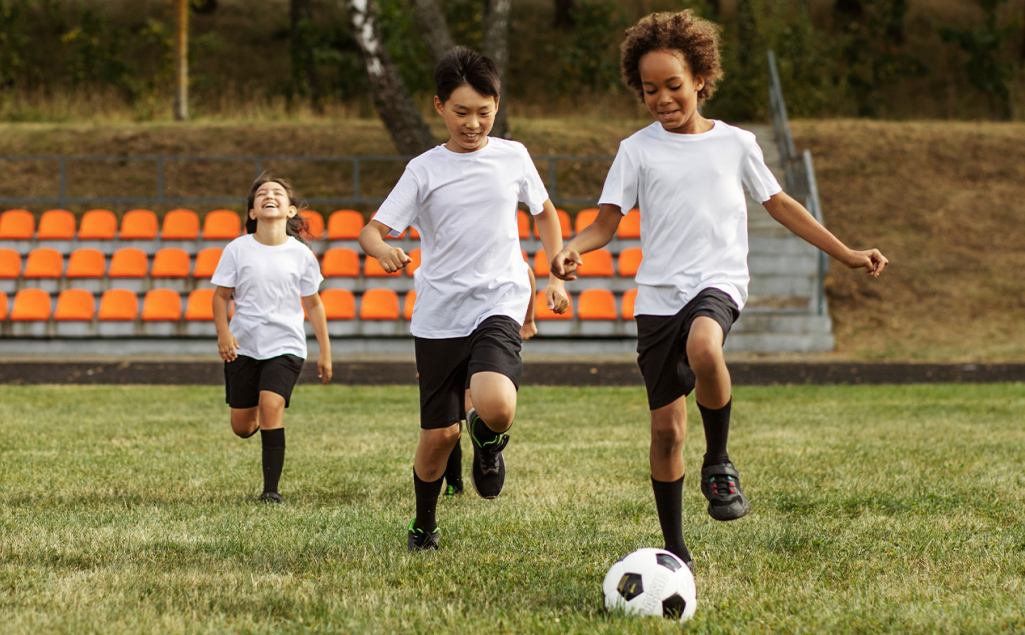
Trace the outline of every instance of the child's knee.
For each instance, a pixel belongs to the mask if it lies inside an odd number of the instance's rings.
[[[501,432],[510,427],[515,416],[516,406],[515,399],[510,399],[503,397],[491,397],[493,398],[483,400],[482,404],[476,408],[478,414],[493,431]]]
[[[694,373],[698,376],[714,373],[719,371],[724,364],[724,359],[721,347],[713,343],[706,340],[701,340],[688,343],[687,352],[688,364]]]
[[[686,435],[686,423],[685,410],[681,413],[675,407],[652,411],[651,422],[651,442],[653,447],[668,451],[676,451],[683,445]]]

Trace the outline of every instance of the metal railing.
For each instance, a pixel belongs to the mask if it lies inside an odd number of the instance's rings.
[[[0,205],[57,205],[63,207],[73,204],[91,205],[104,204],[147,205],[212,205],[245,203],[245,199],[236,195],[221,195],[196,197],[168,196],[166,190],[166,167],[170,164],[195,163],[251,163],[254,177],[262,173],[266,164],[287,162],[324,163],[335,163],[342,167],[348,166],[352,176],[351,188],[352,194],[348,196],[302,197],[309,205],[375,205],[383,202],[384,197],[365,196],[361,187],[364,165],[379,163],[397,163],[403,166],[413,157],[404,156],[163,156],[152,155],[148,156],[0,156],[0,163],[26,162],[55,164],[58,179],[56,190],[51,196],[31,197],[0,197]],[[148,196],[76,196],[69,192],[69,165],[83,163],[151,163],[154,167],[153,194]],[[596,205],[600,186],[593,197],[560,196],[558,184],[559,164],[575,162],[612,162],[613,156],[544,156],[533,158],[535,163],[546,163],[547,181],[546,185],[550,199],[557,205]],[[117,189],[117,179],[113,178],[111,192]]]
[[[800,153],[796,151],[791,131],[774,53],[770,50],[767,54],[769,77],[769,102],[779,150],[785,174],[785,184],[787,192],[796,199],[800,200],[820,224],[824,222],[811,151],[807,149]],[[826,314],[826,303],[824,287],[824,281],[829,265],[829,258],[824,252],[818,251],[816,295],[814,299],[818,314]]]

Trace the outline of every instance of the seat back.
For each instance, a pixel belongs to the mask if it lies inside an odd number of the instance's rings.
[[[619,255],[618,262],[619,276],[624,277],[634,277],[637,273],[643,256],[641,247],[631,247],[621,251]]]
[[[59,209],[54,210],[49,210],[43,213],[40,219],[36,237],[40,240],[70,240],[74,238],[76,229],[76,221],[74,216],[70,211]]]
[[[634,306],[637,293],[637,288],[627,290],[623,295],[621,310],[621,317],[625,320],[631,321],[634,320]]]
[[[581,259],[583,263],[578,269],[578,275],[581,277],[610,277],[614,275],[613,258],[610,252],[606,249],[598,249],[581,255]]]
[[[179,321],[182,316],[182,304],[180,295],[177,291],[162,288],[148,291],[144,297],[142,315],[142,321]]]
[[[614,294],[609,289],[594,288],[582,291],[579,296],[577,306],[577,314],[581,320],[616,320],[618,316]]]
[[[366,290],[362,296],[360,311],[360,320],[397,320],[400,316],[398,295],[394,290],[379,288]]]
[[[550,264],[544,249],[540,249],[535,253],[534,260],[534,273],[536,278],[542,278],[550,275]]]
[[[628,212],[621,221],[617,231],[618,237],[624,239],[639,239],[641,235],[640,213],[638,209],[633,209]]]
[[[578,234],[585,228],[594,222],[598,215],[599,210],[595,208],[590,208],[579,211],[575,220],[575,233]]]
[[[318,212],[307,209],[301,211],[300,215],[306,219],[307,223],[307,236],[313,240],[321,240],[325,232],[325,224],[323,216]]]
[[[522,210],[517,210],[517,222],[519,238],[524,239],[529,238],[530,234],[530,227],[531,223],[530,218],[530,214]]]
[[[186,303],[185,318],[188,321],[213,321],[213,305],[212,305],[215,289],[211,288],[194,289],[189,295]]]
[[[405,269],[407,275],[412,277],[421,264],[422,253],[420,249],[417,248],[410,251],[408,255],[412,261],[412,262],[407,265]]]
[[[54,317],[55,321],[92,321],[96,311],[96,302],[93,293],[84,289],[77,289],[73,288],[62,291],[58,297]]]
[[[165,240],[194,240],[199,236],[200,226],[199,218],[197,213],[191,210],[185,209],[177,209],[167,212],[164,216],[161,233],[161,238]]]
[[[154,257],[150,274],[154,278],[185,278],[189,276],[190,266],[190,259],[188,254],[184,249],[176,248],[164,248],[157,251]]]
[[[362,214],[354,210],[339,210],[332,213],[328,219],[327,236],[328,240],[353,240],[357,239],[364,225]]]
[[[0,279],[13,279],[17,278],[21,275],[22,265],[22,257],[18,251],[11,249],[0,249]]]
[[[155,213],[149,210],[138,209],[126,212],[121,221],[121,227],[119,238],[123,240],[152,240],[156,238],[159,226],[159,222]]]
[[[20,209],[6,210],[0,216],[0,240],[28,240],[32,239],[35,233],[35,219],[32,213],[26,210]]]
[[[87,248],[80,248],[72,252],[69,258],[67,271],[64,276],[70,279],[77,278],[99,278],[103,277],[106,267],[106,260],[104,254],[97,249]]]
[[[354,295],[351,290],[334,288],[336,289],[327,289],[319,293],[324,307],[327,320],[353,320],[356,316],[356,308]]]
[[[138,297],[135,292],[124,289],[109,289],[102,294],[98,316],[99,321],[133,321],[138,317],[139,307]]]
[[[411,290],[406,293],[403,311],[403,318],[407,321],[411,321],[415,305],[416,297],[416,290]]]
[[[204,240],[231,240],[241,235],[242,231],[242,223],[240,217],[236,212],[228,210],[214,210],[206,214],[203,223],[202,236]]]
[[[47,248],[36,248],[29,253],[23,274],[23,278],[60,278],[63,273],[64,265],[63,255],[58,250]]]
[[[17,322],[28,321],[47,321],[50,317],[52,308],[50,294],[46,291],[35,288],[27,288],[17,292],[11,312],[10,319]]]
[[[561,230],[562,238],[567,239],[572,236],[571,222],[568,213],[562,210],[556,210]],[[534,228],[534,234],[536,238],[541,238],[535,221]]]
[[[200,250],[196,256],[194,269],[192,275],[195,279],[207,279],[211,278],[216,269],[224,249],[217,247],[211,247]]]
[[[78,232],[78,236],[79,240],[113,240],[117,233],[117,219],[115,215],[112,211],[103,209],[89,210],[84,214],[81,220]]]
[[[112,256],[109,270],[107,274],[109,278],[141,278],[146,276],[148,271],[149,265],[147,255],[141,249],[135,248],[122,248],[115,251]]]
[[[360,268],[360,260],[357,252],[348,248],[336,247],[329,249],[325,252],[321,261],[322,274],[325,278],[340,277],[358,277]],[[369,256],[367,260],[373,260]]]

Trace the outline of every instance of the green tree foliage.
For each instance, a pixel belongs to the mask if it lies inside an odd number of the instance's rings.
[[[29,0],[0,0],[0,88],[10,87],[25,67],[25,61],[22,52],[28,43],[29,39],[26,30],[26,10],[29,4]]]
[[[562,45],[555,49],[555,58],[558,64],[557,83],[556,88],[562,94],[570,94],[582,88],[597,93],[617,90],[620,86],[619,45],[624,30],[630,23],[629,18],[621,11],[613,0],[582,0],[570,9],[570,15],[575,26],[562,40]]]
[[[1013,65],[1002,57],[1007,39],[1015,30],[1015,25],[999,25],[998,11],[1008,0],[976,0],[983,11],[983,18],[980,24],[973,27],[941,27],[938,32],[944,41],[956,43],[964,52],[967,57],[963,67],[969,84],[980,90],[990,98],[999,116],[1009,119],[1011,112],[1011,101],[1009,84],[1013,76]]]

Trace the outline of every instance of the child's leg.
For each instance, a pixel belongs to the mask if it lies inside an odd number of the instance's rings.
[[[496,435],[505,432],[511,427],[515,414],[517,398],[516,386],[510,378],[498,372],[485,371],[473,374],[470,383],[470,392],[471,400],[477,415],[483,422],[488,430]],[[488,431],[482,430],[485,435]]]
[[[659,521],[667,550],[677,555],[690,566],[692,559],[682,534],[682,490],[685,474],[682,451],[686,435],[687,415],[686,397],[682,396],[668,405],[651,411],[651,440],[649,454],[652,484]]]
[[[233,432],[241,438],[246,439],[254,435],[259,428],[258,407],[250,408],[231,408],[230,422]]]
[[[416,514],[407,531],[407,544],[410,551],[418,551],[428,549],[438,549],[439,531],[436,518],[437,504],[441,491],[442,477],[447,461],[459,439],[461,424],[457,422],[451,425],[439,428],[422,429],[414,461],[414,487]]]
[[[260,392],[259,412],[262,444],[262,461],[264,480],[263,493],[260,500],[272,500],[278,503],[281,499],[278,493],[278,485],[282,471],[285,452],[285,431],[283,427],[283,418],[285,407],[285,398],[277,393],[264,390]]]

